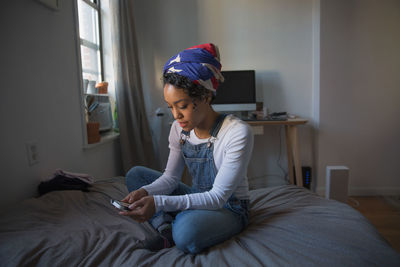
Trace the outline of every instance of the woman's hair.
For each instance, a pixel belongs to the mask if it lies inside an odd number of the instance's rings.
[[[207,99],[211,94],[212,97],[210,104],[211,103],[212,103],[215,98],[214,94],[203,86],[199,84],[194,83],[188,78],[184,76],[174,73],[165,73],[163,76],[163,80],[164,84],[170,84],[178,88],[181,88],[188,96],[194,100],[196,99],[199,100],[203,100]]]

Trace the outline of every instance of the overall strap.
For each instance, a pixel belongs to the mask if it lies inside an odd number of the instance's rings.
[[[210,144],[214,142],[219,131],[227,114],[219,114],[214,123],[214,124],[209,133],[211,135],[208,142],[208,146],[209,148]],[[186,139],[188,139],[190,134],[190,132],[182,130],[180,136],[180,143],[181,145],[185,143]]]
[[[226,114],[220,114],[217,118],[212,129],[210,130],[210,134],[212,137],[216,137],[217,136],[220,129],[226,116],[228,115]]]
[[[190,132],[182,130],[180,134],[180,139],[179,141],[181,145],[183,145],[189,137],[190,136]]]
[[[209,147],[210,148],[213,143],[214,143],[217,138],[216,138],[221,127],[225,118],[228,115],[224,114],[220,114],[217,118],[214,124],[214,125],[210,131],[210,135],[211,135],[209,139],[208,138],[207,147]]]

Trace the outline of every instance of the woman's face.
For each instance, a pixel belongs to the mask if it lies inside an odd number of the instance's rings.
[[[169,107],[176,121],[177,120],[179,124],[185,131],[189,131],[193,129],[199,125],[204,119],[206,115],[206,111],[205,109],[207,105],[206,101],[193,100],[185,93],[183,89],[179,88],[167,83],[164,87],[164,98],[168,105],[168,109]]]

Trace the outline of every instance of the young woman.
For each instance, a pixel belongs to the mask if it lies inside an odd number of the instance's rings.
[[[228,239],[242,231],[248,223],[249,207],[248,183],[246,173],[253,146],[253,137],[250,127],[245,123],[232,115],[219,114],[212,109],[211,104],[216,92],[219,81],[223,81],[217,47],[212,44],[203,44],[186,49],[170,59],[164,67],[164,97],[175,119],[171,127],[169,138],[170,153],[164,173],[139,166],[134,167],[126,174],[126,185],[130,192],[122,201],[129,203],[132,211],[120,213],[131,217],[140,222],[148,221],[161,234],[157,238],[146,243],[145,247],[155,250],[171,246],[175,243],[178,248],[187,253],[196,254],[209,247]],[[192,178],[192,188],[180,182],[185,164]]]

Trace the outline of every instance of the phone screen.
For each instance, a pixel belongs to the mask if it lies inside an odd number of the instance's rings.
[[[129,207],[130,204],[116,200],[111,200],[112,205],[117,208],[123,211],[130,211],[131,209]]]

